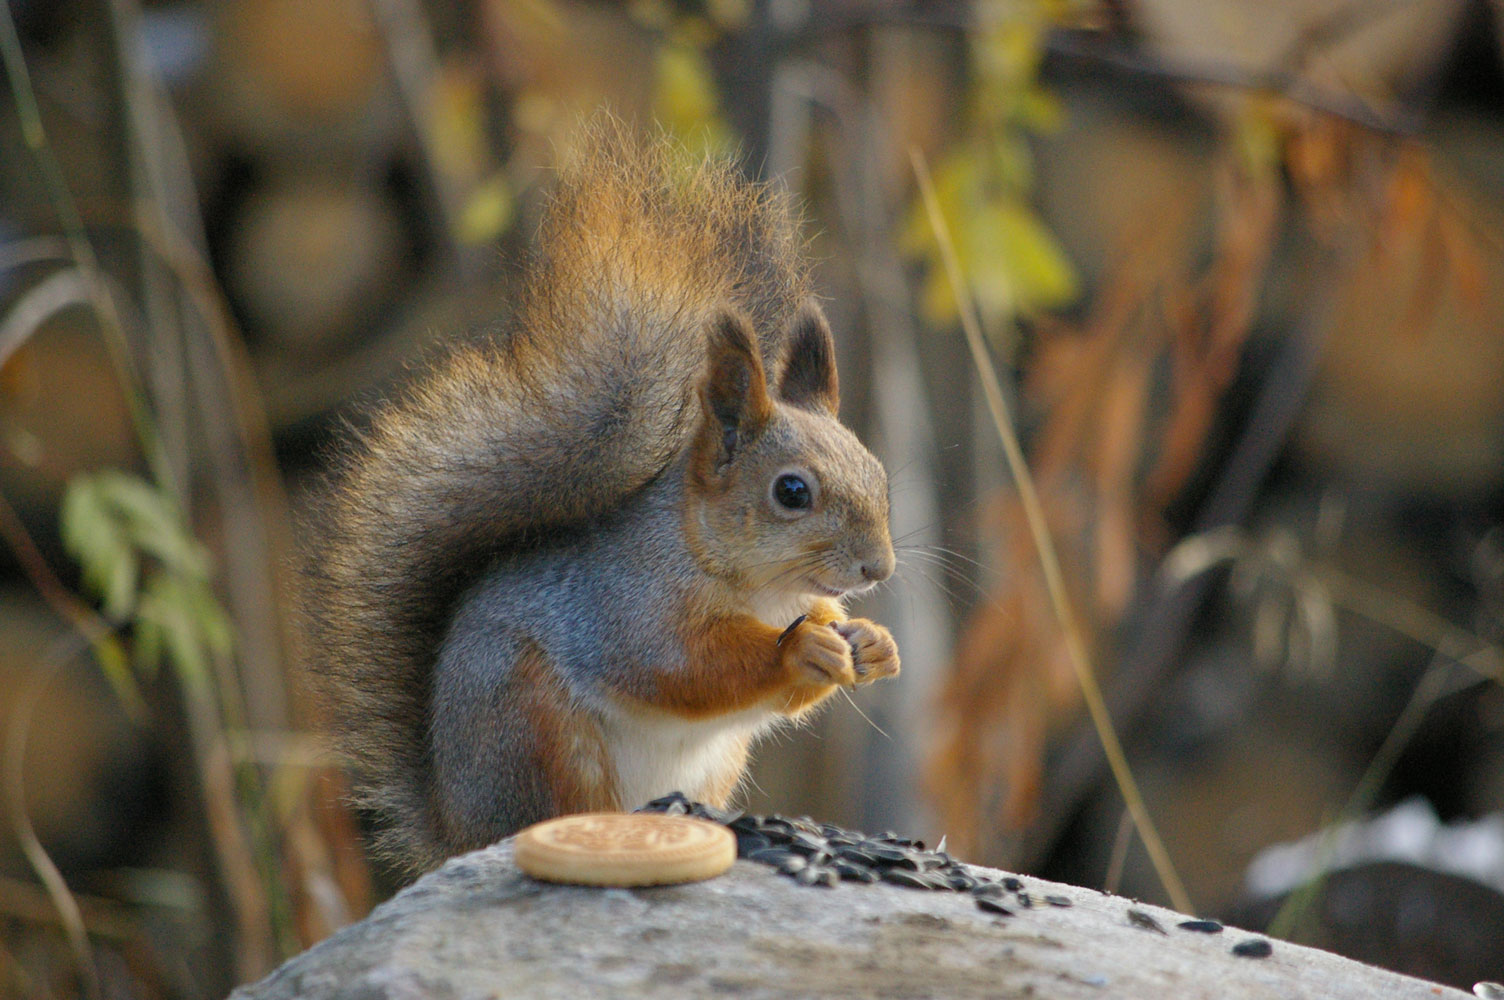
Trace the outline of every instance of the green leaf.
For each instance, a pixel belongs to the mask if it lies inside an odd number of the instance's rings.
[[[212,690],[212,679],[209,667],[209,660],[196,635],[186,625],[186,621],[179,608],[170,612],[174,622],[163,630],[168,663],[172,665],[182,684],[196,692],[201,697],[206,697]]]
[[[212,687],[208,657],[203,647],[202,636],[190,611],[192,598],[179,581],[164,573],[157,573],[147,581],[140,604],[140,618],[157,627],[166,662],[172,667],[183,685],[204,694]]]
[[[93,478],[86,475],[77,475],[68,482],[59,508],[59,530],[66,551],[81,564],[92,560],[100,550],[115,543],[119,530],[107,513]]]
[[[103,498],[123,524],[128,537],[135,546],[161,560],[170,569],[193,577],[206,578],[210,572],[211,562],[207,552],[188,529],[174,499],[153,485],[133,475],[113,471],[99,474],[98,485]]]
[[[212,589],[206,585],[197,585],[185,589],[185,610],[189,613],[204,644],[216,655],[227,656],[233,651],[234,645],[233,627],[228,616]]]
[[[162,625],[139,612],[133,634],[132,660],[137,670],[148,679],[155,678],[159,672],[164,652],[164,637]]]
[[[122,544],[105,574],[99,593],[101,597],[101,611],[106,618],[113,622],[122,622],[131,617],[135,610],[140,570],[140,562],[135,552]]]
[[[115,622],[125,621],[131,615],[135,602],[139,562],[119,520],[113,516],[98,477],[80,475],[73,478],[66,487],[59,511],[59,528],[65,548],[80,566],[82,586],[86,593],[101,600],[103,615]]]

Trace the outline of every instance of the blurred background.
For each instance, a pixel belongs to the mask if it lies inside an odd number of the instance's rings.
[[[337,434],[435,344],[499,322],[554,165],[580,117],[606,105],[797,192],[840,350],[845,416],[891,470],[899,577],[856,610],[890,625],[905,671],[761,748],[743,805],[945,841],[958,857],[1169,904],[1459,986],[1504,977],[1504,103],[1504,6],[1483,0],[320,0],[8,0],[0,12],[0,657],[0,996],[215,997],[359,917],[394,884],[364,861],[360,823],[300,682],[293,602],[294,516]],[[991,378],[1023,443],[1043,517],[1031,520],[986,398]],[[972,328],[998,375],[978,371],[962,327]]]

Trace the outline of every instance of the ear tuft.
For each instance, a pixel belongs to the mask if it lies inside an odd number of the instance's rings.
[[[778,390],[779,397],[788,404],[808,409],[820,408],[835,416],[839,408],[839,389],[833,340],[828,323],[818,305],[811,301],[802,308],[796,320],[790,337]]]
[[[733,459],[741,442],[758,431],[771,416],[772,403],[768,396],[764,371],[754,335],[746,318],[738,312],[727,309],[713,323],[709,334],[707,374],[702,390],[704,407],[718,441],[716,467],[721,468]]]

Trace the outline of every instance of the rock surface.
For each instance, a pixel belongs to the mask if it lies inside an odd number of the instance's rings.
[[[1184,915],[1087,890],[1024,877],[1033,908],[1006,901],[1011,917],[984,912],[966,893],[930,892],[884,884],[843,883],[833,888],[800,886],[763,865],[740,860],[727,875],[703,883],[647,889],[609,890],[541,884],[516,869],[510,841],[448,862],[356,923],[292,960],[261,982],[237,990],[231,1000],[536,997],[966,997],[1144,1000],[1349,1000],[1465,1000],[1468,994],[1276,940],[1269,958],[1237,957],[1233,946],[1259,936],[1229,928],[1215,935],[1179,929]],[[1070,907],[1047,904],[1051,895],[1070,899]]]

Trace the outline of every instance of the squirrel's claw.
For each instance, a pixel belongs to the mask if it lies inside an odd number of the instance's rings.
[[[848,642],[851,652],[853,672],[862,684],[883,678],[899,674],[900,662],[897,647],[889,631],[881,625],[866,619],[850,619],[842,622],[832,622],[830,626]]]

